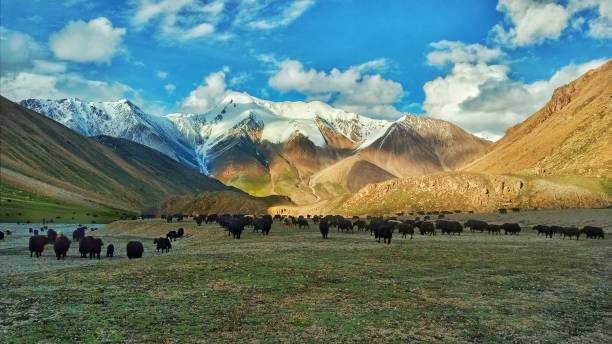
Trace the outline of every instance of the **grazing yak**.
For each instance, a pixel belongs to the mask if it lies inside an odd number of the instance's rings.
[[[505,235],[509,234],[512,235],[517,235],[520,233],[521,229],[520,225],[517,223],[504,223],[502,226]]]
[[[410,235],[410,239],[413,239],[414,231],[414,224],[408,221],[407,221],[397,225],[398,232],[401,233],[403,238],[404,238],[408,235]]]
[[[379,242],[382,237],[384,243],[390,244],[395,226],[395,224],[391,222],[383,220],[372,220],[369,225],[371,231],[374,235],[375,239]]]
[[[127,250],[127,257],[130,259],[141,258],[143,254],[144,250],[144,248],[141,242],[137,241],[131,241],[127,243],[126,252]]]
[[[5,239],[5,235],[4,232],[0,231],[0,240],[4,240]]]
[[[107,247],[106,253],[106,257],[112,258],[113,256],[114,258],[114,249],[115,249],[113,244],[109,244]]]
[[[180,238],[184,236],[185,232],[183,228],[178,228],[177,231],[177,238]]]
[[[173,230],[167,233],[166,238],[167,238],[173,241],[176,241],[177,237],[178,239],[178,235],[177,231]]]
[[[353,223],[353,228],[356,227],[357,227],[358,230],[361,231],[365,230],[367,226],[367,223],[363,220],[358,220]]]
[[[171,241],[167,238],[159,237],[161,238],[158,238],[154,239],[154,244],[156,244],[156,248],[158,253],[161,251],[162,253],[166,252],[167,254],[172,247]]]
[[[464,228],[469,228],[471,233],[472,232],[478,231],[481,233],[488,229],[488,223],[484,221],[472,219],[470,219],[464,223]]]
[[[71,242],[68,238],[62,235],[61,235],[55,240],[54,245],[54,249],[57,259],[58,260],[63,259],[61,260],[65,259],[67,253],[69,249]]]
[[[243,218],[241,217],[236,217],[232,218],[228,218],[226,222],[226,227],[230,235],[235,239],[240,239],[240,238],[245,226],[245,222]]]
[[[541,225],[537,225],[532,228],[534,229],[538,232],[537,236],[544,235],[548,238],[553,238],[553,234],[555,233],[554,228],[553,228],[549,226]]]
[[[441,229],[441,234],[456,234],[460,235],[463,230],[463,227],[460,222],[456,221],[437,220],[436,223],[436,227],[437,229]]]
[[[309,224],[306,218],[301,217],[297,219],[297,224],[299,229],[305,228],[309,228]]]
[[[588,226],[584,226],[581,232],[585,234],[588,239],[604,239],[604,232],[602,228],[600,227]]]
[[[487,226],[487,230],[489,234],[501,234],[501,232],[502,226],[497,224],[490,224]]]
[[[40,257],[42,254],[44,250],[44,246],[48,243],[48,239],[46,236],[40,235],[36,235],[29,238],[29,246],[30,256],[32,257],[33,253],[35,253],[36,257]]]
[[[89,236],[87,236],[80,241],[79,246],[79,251],[81,255],[81,258],[89,257],[91,260],[95,257],[100,260],[101,249],[102,251],[103,243],[100,238],[96,238]]]
[[[563,235],[563,239],[565,239],[567,237],[571,238],[570,239],[575,236],[578,241],[581,234],[581,232],[578,228],[572,227],[566,227],[568,228],[564,228]]]
[[[419,228],[419,231],[421,235],[426,235],[424,234],[431,235],[436,235],[436,233],[434,225],[432,222],[424,221],[416,221],[415,226]]]
[[[324,219],[323,219],[319,221],[319,229],[323,239],[327,239],[329,232],[329,226],[330,228],[328,221]]]
[[[253,225],[254,231],[260,231],[264,235],[268,235],[270,231],[273,221],[272,217],[270,215],[266,215],[262,217],[257,219],[253,220]],[[307,227],[307,222],[306,225]]]

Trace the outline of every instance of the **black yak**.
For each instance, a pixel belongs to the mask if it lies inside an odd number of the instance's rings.
[[[364,230],[366,228],[367,224],[364,220],[358,220],[353,223],[353,228],[356,227],[360,231]]]
[[[254,231],[260,231],[264,235],[268,235],[270,231],[273,221],[270,215],[266,215],[253,221],[253,225]]]
[[[323,219],[319,221],[319,228],[323,239],[327,239],[329,232],[329,224],[327,220]]]
[[[437,229],[441,229],[441,234],[456,234],[460,235],[463,230],[463,226],[457,221],[436,220],[436,227]]]
[[[178,235],[177,231],[173,230],[167,233],[166,238],[167,238],[173,241],[176,241],[177,237],[178,239]]]
[[[167,238],[159,237],[161,238],[158,238],[154,239],[154,244],[156,244],[156,248],[158,253],[161,251],[163,254],[164,252],[168,253],[172,246],[171,241]]]
[[[426,235],[424,234],[431,235],[436,235],[436,233],[434,225],[432,222],[424,221],[419,221],[414,225],[419,228],[419,231],[421,235]]]
[[[489,234],[501,234],[501,232],[502,226],[497,224],[490,224],[487,226],[487,230]]]
[[[307,219],[303,218],[298,218],[297,220],[297,224],[299,229],[305,228],[309,228],[309,224]]]
[[[67,253],[69,249],[71,241],[66,237],[62,235],[61,235],[55,240],[54,245],[54,250],[57,258],[58,259],[56,260],[65,259]]]
[[[126,248],[127,256],[129,259],[140,258],[142,257],[144,250],[144,248],[141,242],[137,241],[130,241],[129,243],[128,241]]]
[[[484,221],[472,219],[470,219],[464,223],[464,228],[469,228],[471,232],[479,231],[481,233],[488,229],[488,223]]]
[[[106,253],[106,257],[112,258],[113,256],[114,258],[114,246],[113,244],[109,244],[107,247]]]
[[[5,235],[1,230],[0,232],[0,240],[4,240],[5,236]]]
[[[503,231],[504,229],[504,234],[517,235],[520,233],[521,229],[520,225],[517,223],[504,223],[502,226]]]
[[[578,228],[572,227],[568,227],[570,228],[565,228],[563,234],[563,239],[565,239],[567,237],[571,238],[570,239],[575,236],[578,241],[581,234],[581,232]]]
[[[177,233],[177,238],[180,238],[184,236],[185,232],[183,228],[178,228]]]
[[[585,234],[588,239],[604,239],[604,232],[602,228],[600,227],[588,226],[584,226],[581,232]]]
[[[96,258],[100,259],[100,254],[103,246],[103,242],[100,238],[96,238],[89,236],[87,236],[80,241],[79,246],[79,251],[81,255],[81,258],[85,258],[88,255],[90,259]]]
[[[44,246],[48,243],[48,238],[45,236],[40,235],[36,235],[29,238],[29,247],[30,255],[32,258],[32,254],[35,253],[36,257],[40,257],[42,254],[44,250]]]
[[[399,233],[401,233],[403,238],[404,238],[408,235],[410,235],[410,239],[413,239],[414,231],[414,225],[408,222],[403,222],[405,223],[398,224],[397,226]]]

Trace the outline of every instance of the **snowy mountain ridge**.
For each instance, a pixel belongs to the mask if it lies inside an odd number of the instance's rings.
[[[136,105],[126,99],[110,102],[87,102],[74,98],[54,100],[36,99],[27,99],[20,102],[21,105],[46,116],[86,136],[106,135],[128,139],[148,146],[190,166],[197,168],[202,172],[207,173],[206,158],[210,149],[234,132],[237,126],[250,118],[260,127],[261,132],[257,140],[278,143],[286,142],[299,132],[319,147],[324,147],[328,144],[319,126],[324,125],[358,145],[366,141],[373,141],[377,135],[381,135],[393,123],[389,121],[373,119],[333,107],[320,101],[306,102],[275,102],[263,100],[244,93],[231,92],[216,106],[208,112],[201,114],[172,113],[164,116],[158,116],[145,113]]]

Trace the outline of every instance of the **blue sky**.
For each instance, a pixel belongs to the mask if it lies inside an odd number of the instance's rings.
[[[92,101],[130,98],[147,111],[159,114],[171,112],[203,112],[229,91],[239,91],[270,100],[322,100],[339,107],[373,117],[398,119],[402,112],[411,112],[449,120],[480,136],[496,139],[508,127],[521,121],[544,104],[554,89],[610,58],[612,31],[612,3],[605,0],[536,1],[532,0],[432,1],[271,0],[225,1],[176,0],[88,1],[29,1],[3,0],[1,4],[1,93],[14,100],[32,97],[77,97]]]

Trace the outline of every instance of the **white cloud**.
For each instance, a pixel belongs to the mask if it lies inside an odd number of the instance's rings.
[[[225,73],[223,71],[219,71],[210,74],[204,79],[204,83],[191,92],[189,95],[180,102],[181,111],[191,113],[201,113],[205,112],[217,104],[226,93]]]
[[[428,116],[439,118],[450,121],[479,136],[490,139],[495,140],[502,136],[506,129],[522,121],[542,107],[550,98],[555,89],[573,80],[589,70],[597,67],[605,62],[605,60],[595,60],[578,65],[571,64],[560,69],[548,80],[542,80],[531,83],[524,83],[512,80],[509,75],[510,67],[503,65],[489,65],[485,63],[456,63],[449,74],[426,83],[424,89],[426,98],[423,107]]]
[[[570,0],[566,6],[551,1],[529,0],[499,0],[497,10],[506,13],[506,24],[496,24],[492,30],[494,41],[510,46],[525,46],[542,43],[546,40],[557,40],[566,28],[570,27],[576,30],[581,30],[583,25],[586,21],[589,29],[587,35],[593,38],[604,39],[612,38],[612,0]]]
[[[287,6],[278,6],[282,10],[264,19],[256,19],[248,22],[248,25],[254,28],[266,30],[273,29],[281,26],[285,26],[289,24],[299,17],[309,8],[314,4],[314,0],[295,0]],[[266,4],[269,9],[274,9],[276,6],[271,6]],[[245,13],[252,13],[252,10],[245,10]],[[263,9],[262,7],[261,13]]]
[[[33,60],[42,58],[44,56],[44,52],[41,46],[30,36],[24,33],[7,29],[7,28],[0,26],[0,71],[4,74],[10,72],[18,71],[28,69],[32,67]]]
[[[137,29],[154,24],[158,36],[163,39],[175,41],[187,41],[203,37],[210,37],[222,41],[235,37],[237,32],[249,30],[269,30],[290,24],[314,4],[314,0],[292,0],[288,3],[275,0],[248,0],[235,3],[224,0],[216,0],[206,3],[196,0],[135,0],[135,12],[132,18],[132,23]]]
[[[176,90],[176,86],[173,84],[166,84],[164,87],[164,88],[169,95],[172,94]]]
[[[529,45],[542,42],[547,39],[557,39],[561,33],[568,25],[569,15],[564,7],[554,3],[531,0],[500,0],[497,6],[498,11],[505,12],[507,20],[513,25],[507,30],[499,24],[495,26],[494,31],[498,40],[503,43],[519,46]]]
[[[453,64],[458,63],[475,63],[482,62],[487,63],[491,61],[501,59],[505,54],[498,48],[491,48],[478,44],[473,44],[467,45],[459,41],[450,41],[444,40],[432,43],[429,45],[436,50],[427,54],[427,60],[428,64],[436,66],[444,66],[449,63]]]
[[[122,47],[122,39],[126,32],[125,28],[114,28],[111,22],[106,18],[100,17],[87,22],[81,20],[69,22],[67,26],[50,36],[49,43],[51,49],[57,58],[77,62],[108,62]]]
[[[366,115],[384,117],[391,117],[400,115],[393,105],[404,95],[402,85],[396,82],[384,79],[380,74],[364,74],[375,68],[382,68],[384,60],[377,60],[351,67],[344,71],[333,68],[330,72],[318,71],[312,69],[306,70],[300,61],[287,59],[282,62],[277,73],[270,78],[268,82],[271,87],[282,92],[295,91],[305,95],[308,100],[318,100],[330,102],[335,106]]]
[[[2,91],[2,95],[14,101],[18,101],[29,98],[41,98],[52,99],[74,97],[89,101],[110,101],[122,98],[134,98],[138,96],[137,92],[130,87],[124,84],[116,82],[109,82],[85,79],[81,75],[73,73],[54,75],[48,75],[29,72],[19,72],[0,77],[0,84]]]
[[[165,71],[157,71],[156,76],[161,79],[164,79],[168,77],[169,73]]]
[[[62,73],[66,72],[67,68],[67,64],[63,62],[59,62],[43,60],[36,59],[32,61],[33,66],[32,71],[36,73],[47,74],[55,74]]]

